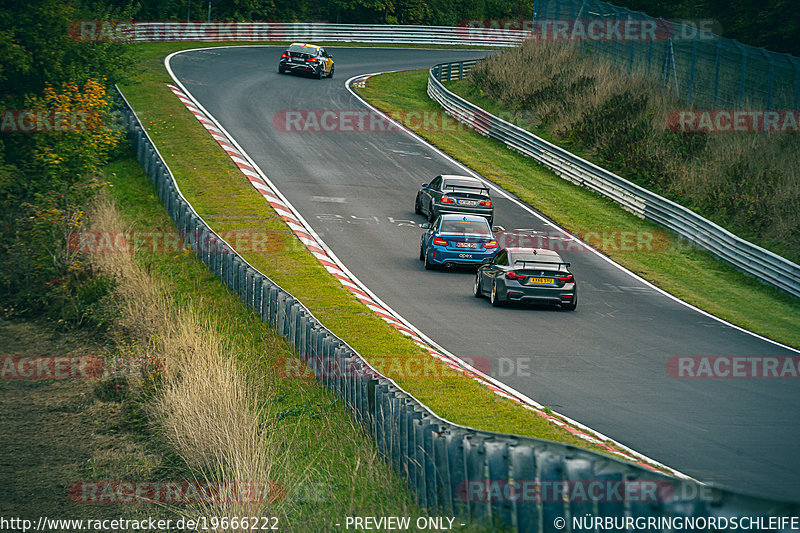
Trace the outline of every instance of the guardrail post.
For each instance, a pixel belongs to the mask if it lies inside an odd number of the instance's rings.
[[[445,435],[448,428],[446,425],[440,425],[437,430],[430,433],[432,442],[433,462],[436,473],[436,494],[438,505],[445,515],[451,516],[455,514],[454,507],[452,487],[450,480],[447,449],[447,440]]]
[[[450,488],[450,493],[452,494],[453,514],[470,517],[469,495],[469,491],[467,471],[465,460],[464,442],[467,432],[459,428],[452,428],[446,432],[445,437],[446,446],[448,479],[446,480]]]
[[[410,455],[413,460],[413,464],[416,472],[415,479],[415,483],[412,488],[416,494],[418,502],[421,508],[430,511],[427,505],[428,501],[427,489],[428,483],[427,477],[428,471],[426,464],[428,461],[424,444],[424,434],[430,423],[424,416],[414,420],[412,425],[413,437],[410,442],[413,444],[413,451]]]
[[[542,487],[550,490],[550,495],[542,495],[542,521],[545,533],[558,533],[559,531],[554,524],[554,520],[560,517],[562,518],[566,516],[565,502],[555,495],[555,488],[564,486],[565,482],[563,456],[548,449],[537,450],[536,457],[536,461],[539,471],[538,479],[542,482]]]
[[[592,462],[583,457],[571,457],[567,456],[565,460],[565,478],[568,480],[569,486],[575,488],[569,492],[569,496],[567,504],[569,508],[569,516],[583,516],[595,514],[595,495],[588,484],[595,481],[595,479]],[[610,499],[605,497],[611,493],[610,491],[603,495],[604,499]],[[579,484],[584,485],[579,488]]]
[[[491,486],[500,488],[500,490],[489,490],[489,505],[494,526],[499,527],[512,524],[512,506],[507,494],[509,475],[509,463],[508,446],[506,442],[496,440],[488,440],[484,443],[485,448],[488,477]]]
[[[509,477],[515,481],[516,485],[514,489],[517,497],[513,499],[513,511],[519,532],[533,532],[538,531],[540,514],[535,491],[527,489],[536,487],[536,466],[533,448],[529,445],[518,443],[509,447],[510,467]]]
[[[491,517],[488,499],[488,482],[486,468],[484,441],[482,436],[474,434],[466,434],[463,440],[465,475],[465,484],[469,489],[467,493],[467,504],[472,523],[486,525]],[[475,489],[480,486],[480,490]]]
[[[423,467],[425,471],[425,480],[426,500],[425,507],[429,510],[433,511],[441,508],[442,488],[442,483],[438,468],[436,461],[436,456],[434,435],[438,435],[440,428],[439,424],[429,423],[422,425],[422,448],[424,459]]]
[[[262,302],[263,294],[262,294],[264,279],[263,275],[258,274],[254,279],[253,300],[253,310],[260,318],[262,315]]]

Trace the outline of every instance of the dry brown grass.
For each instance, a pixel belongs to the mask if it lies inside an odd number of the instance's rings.
[[[276,490],[269,493],[276,501],[265,503],[256,501],[208,503],[193,511],[182,510],[187,516],[262,516],[285,512],[284,505],[286,480],[282,460],[288,450],[281,450],[269,432],[270,416],[259,407],[258,398],[268,397],[269,393],[247,378],[237,369],[228,343],[191,308],[177,309],[167,298],[164,287],[136,264],[130,253],[94,254],[91,260],[98,269],[114,278],[117,297],[122,310],[118,325],[147,356],[141,360],[160,361],[158,378],[160,383],[152,402],[152,415],[166,437],[176,448],[197,480],[228,483],[270,483]],[[101,197],[91,215],[93,226],[108,231],[123,231],[127,229],[118,210],[107,197]],[[152,377],[155,368],[144,369]]]
[[[538,131],[546,131],[557,140],[566,142],[587,153],[608,168],[637,183],[697,211],[734,232],[796,261],[800,259],[800,180],[796,158],[800,150],[800,136],[792,133],[678,133],[667,128],[667,117],[672,111],[687,109],[686,105],[646,77],[621,71],[612,65],[583,54],[577,46],[558,43],[529,42],[521,47],[509,50],[481,62],[472,70],[469,80],[476,95],[486,97],[515,114],[520,125]]]

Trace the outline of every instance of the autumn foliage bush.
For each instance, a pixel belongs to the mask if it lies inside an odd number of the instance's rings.
[[[18,159],[16,167],[6,167],[0,170],[0,191],[3,195],[6,233],[1,237],[4,250],[0,279],[3,311],[7,315],[44,312],[63,324],[82,324],[99,318],[95,308],[106,291],[107,279],[94,275],[91,267],[72,245],[86,222],[85,209],[103,186],[102,169],[119,145],[122,135],[114,116],[111,99],[104,84],[105,80],[89,79],[82,85],[70,82],[58,88],[47,86],[41,96],[31,96],[26,99],[26,108],[44,114],[81,117],[81,126],[60,131],[12,134],[27,138],[17,139],[17,148],[22,145],[28,150],[26,159]]]

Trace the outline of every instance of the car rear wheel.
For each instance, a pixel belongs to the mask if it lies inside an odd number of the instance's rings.
[[[424,248],[422,243],[421,242],[420,247],[419,260],[423,260],[425,259]]]
[[[494,307],[498,307],[502,306],[502,302],[499,298],[497,294],[497,286],[496,281],[493,281],[490,296],[490,302]]]
[[[334,74],[334,66],[331,66],[331,68],[330,72],[328,76],[328,78],[333,78]]]
[[[432,223],[433,223],[436,217],[433,206],[431,204],[429,212],[427,216],[429,222]]]
[[[473,293],[476,298],[480,298],[483,296],[480,284],[480,273],[476,273],[476,278],[475,280]]]
[[[425,250],[424,259],[424,265],[426,270],[431,270],[435,268],[434,264],[430,262],[429,257],[430,252],[430,248],[429,248]]]
[[[281,74],[285,74],[286,70],[284,68],[280,67],[279,66],[278,71]]]
[[[319,67],[316,71],[315,76],[317,80],[322,79],[322,75],[323,67]]]
[[[420,204],[419,195],[416,196],[414,210],[415,214],[421,215],[422,213],[421,205]]]
[[[561,309],[567,311],[573,311],[576,309],[577,305],[577,294],[576,294],[572,302],[568,303],[561,303]]]

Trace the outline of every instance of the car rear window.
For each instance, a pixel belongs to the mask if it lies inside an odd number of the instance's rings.
[[[442,220],[441,233],[466,233],[484,235],[491,235],[491,229],[488,224],[488,221],[484,220],[479,221],[473,220]]]
[[[455,187],[456,190],[462,190],[473,189],[470,192],[478,193],[483,186],[481,183],[473,180],[446,179],[443,183],[442,190],[446,190],[452,188],[450,187]],[[481,192],[486,193],[485,189]]]
[[[541,275],[557,275],[559,269],[562,273],[566,272],[566,265],[548,265],[545,263],[558,263],[562,261],[559,257],[535,254],[514,254],[511,258],[512,264],[517,268],[528,270],[541,270]],[[547,268],[549,272],[542,270]]]
[[[312,56],[316,55],[316,48],[295,45],[291,45],[288,50],[292,53],[297,53]]]

